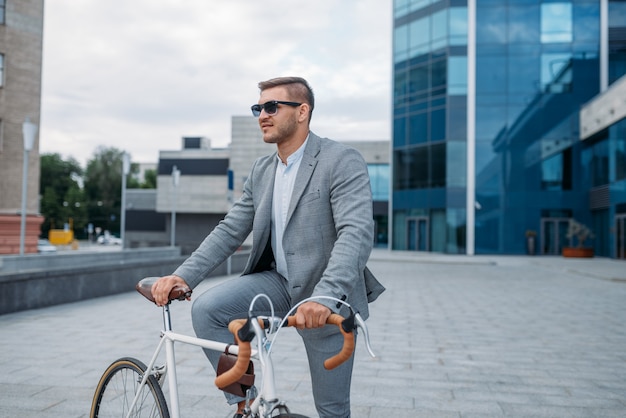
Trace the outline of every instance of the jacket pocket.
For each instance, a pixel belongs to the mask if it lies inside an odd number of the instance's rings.
[[[300,204],[306,204],[308,203],[319,199],[321,195],[319,190],[315,191],[302,196],[300,200]]]

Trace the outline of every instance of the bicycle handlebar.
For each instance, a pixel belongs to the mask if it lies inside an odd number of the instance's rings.
[[[242,340],[239,335],[241,330],[247,323],[248,319],[238,319],[230,322],[229,327],[229,331],[234,335],[236,343],[239,347],[239,353],[235,364],[231,369],[216,377],[215,384],[218,388],[223,389],[239,380],[247,370],[251,354],[251,346],[250,341]],[[344,343],[340,352],[324,361],[324,366],[327,370],[331,370],[337,367],[350,358],[354,350],[355,343],[353,327],[345,324],[346,319],[339,315],[334,313],[329,316],[326,323],[332,325],[336,325],[344,337]],[[295,316],[291,316],[287,318],[286,326],[296,326]],[[262,319],[257,319],[262,328],[266,325]]]

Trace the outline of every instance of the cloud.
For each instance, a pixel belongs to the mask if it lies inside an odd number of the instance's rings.
[[[40,152],[54,152],[74,157],[84,164],[99,145],[112,146],[131,152],[134,161],[157,161],[159,150],[180,149],[180,137],[187,135],[208,136],[215,145],[225,146],[230,140],[231,115],[248,114],[250,105],[258,99],[257,81],[281,75],[299,75],[307,78],[315,90],[317,102],[312,127],[318,134],[338,139],[390,139],[391,48],[391,1],[363,0],[356,2],[321,0],[310,2],[279,0],[252,2],[245,0],[211,1],[143,0],[103,2],[96,0],[56,0],[46,6],[44,30],[44,60]]]

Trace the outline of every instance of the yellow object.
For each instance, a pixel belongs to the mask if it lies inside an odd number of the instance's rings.
[[[49,232],[49,240],[52,245],[67,245],[71,244],[74,240],[74,235],[72,230],[52,229]]]

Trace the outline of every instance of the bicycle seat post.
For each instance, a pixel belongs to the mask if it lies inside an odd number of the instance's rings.
[[[172,331],[171,317],[169,308],[170,304],[168,303],[163,306],[163,315],[164,327],[165,331]]]

